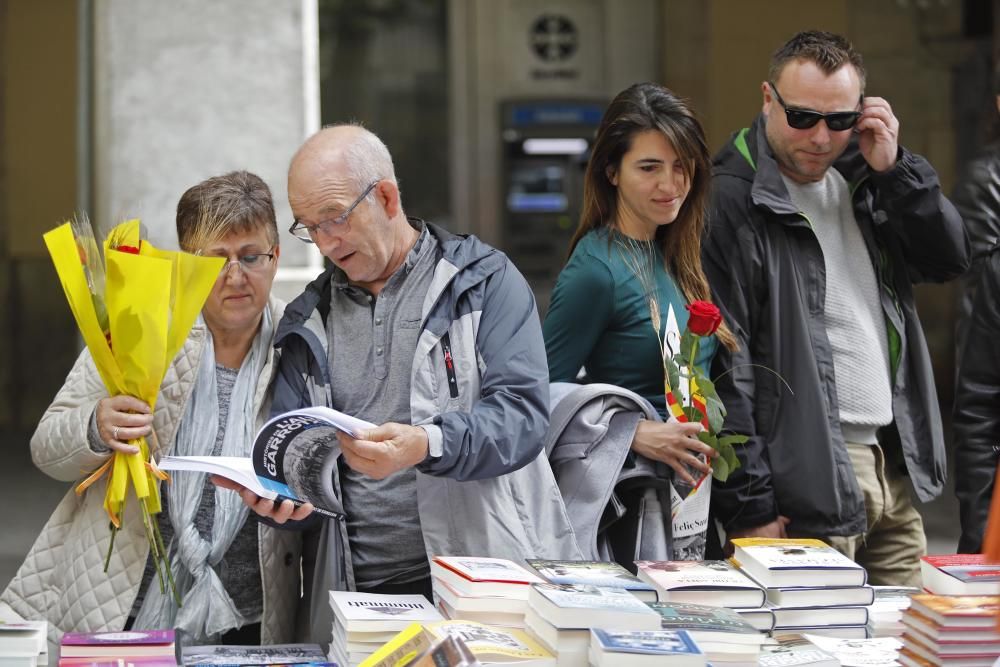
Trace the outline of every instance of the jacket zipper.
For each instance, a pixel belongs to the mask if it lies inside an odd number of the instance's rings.
[[[457,378],[454,367],[454,362],[451,349],[449,334],[446,332],[441,339],[441,347],[449,386],[449,390],[451,398],[458,398],[459,394],[457,384]]]

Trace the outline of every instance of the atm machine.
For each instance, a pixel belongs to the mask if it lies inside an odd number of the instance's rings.
[[[606,104],[603,100],[560,100],[555,101],[533,100],[504,102],[501,109],[502,123],[502,212],[503,248],[534,289],[540,313],[544,317],[555,281],[566,259],[570,240],[578,224],[583,197],[584,174],[590,148]]]

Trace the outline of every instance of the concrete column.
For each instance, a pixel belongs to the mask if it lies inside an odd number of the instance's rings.
[[[129,217],[141,217],[152,241],[165,247],[176,247],[174,220],[176,203],[185,189],[205,178],[236,169],[246,169],[261,176],[272,188],[280,230],[292,222],[286,194],[286,169],[294,150],[319,126],[317,0],[218,0],[208,3],[197,0],[177,0],[167,3],[156,0],[95,0],[93,20],[92,161],[92,217],[107,227]],[[306,246],[282,231],[281,267],[319,265]],[[299,292],[304,281],[293,276],[292,284],[280,284],[275,287],[285,298]],[[305,270],[301,279],[318,271]]]

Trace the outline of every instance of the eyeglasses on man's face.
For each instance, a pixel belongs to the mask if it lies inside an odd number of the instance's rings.
[[[222,266],[219,276],[224,278],[229,272],[231,267],[235,265],[239,267],[245,274],[258,274],[267,270],[275,258],[274,247],[272,246],[267,253],[251,253],[241,256],[234,260],[229,260]],[[228,259],[226,256],[221,257]]]
[[[314,225],[307,225],[297,220],[290,226],[289,231],[295,237],[307,243],[315,243],[315,238],[321,233],[328,234],[346,227],[348,218],[353,211],[367,196],[380,181],[376,180],[372,182],[344,212],[334,218],[322,221]]]
[[[768,84],[785,112],[787,122],[790,127],[801,130],[813,128],[820,120],[824,120],[829,130],[838,132],[848,130],[855,126],[861,115],[861,111],[846,111],[825,113],[813,110],[794,107],[790,107],[786,104],[777,90],[774,83],[769,81]],[[863,93],[858,102],[859,106],[863,104]]]

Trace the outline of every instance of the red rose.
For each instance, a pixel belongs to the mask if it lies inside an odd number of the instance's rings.
[[[722,322],[722,317],[719,308],[710,302],[704,301],[695,301],[685,306],[689,313],[689,318],[687,326],[692,333],[699,336],[708,336],[714,333],[718,329]]]

